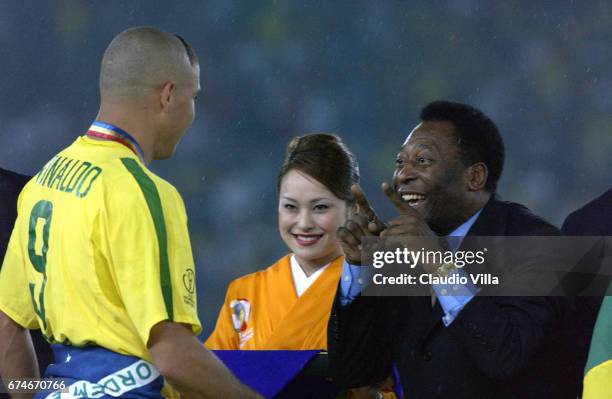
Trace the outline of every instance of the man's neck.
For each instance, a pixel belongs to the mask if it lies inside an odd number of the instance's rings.
[[[435,226],[431,228],[435,233],[441,236],[445,236],[459,227],[480,210],[486,205],[493,194],[485,191],[480,191],[473,194],[456,215],[455,219],[451,221],[449,220],[445,226]]]
[[[153,160],[154,142],[151,131],[145,118],[137,116],[139,112],[124,108],[118,110],[114,107],[106,107],[102,106],[96,118],[97,121],[104,122],[118,127],[126,132],[133,137],[140,146],[143,152],[144,158],[144,162],[148,165]],[[140,122],[144,120],[146,122]]]
[[[464,215],[463,221],[459,225],[463,224],[466,221],[477,212],[484,208],[484,207],[489,201],[493,194],[487,191],[481,191],[474,193],[471,199],[466,206],[463,217]]]

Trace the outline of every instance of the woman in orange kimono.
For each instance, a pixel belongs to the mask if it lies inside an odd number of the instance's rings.
[[[343,225],[351,213],[353,202],[350,186],[359,182],[358,167],[354,156],[336,135],[312,134],[293,139],[288,146],[286,158],[280,170],[277,187],[279,199],[278,210],[280,235],[291,252],[266,269],[236,279],[229,285],[224,303],[219,315],[215,329],[205,344],[209,349],[282,350],[327,349],[327,324],[341,273],[344,259],[342,249],[336,237],[336,230]]]
[[[279,233],[291,252],[267,268],[230,282],[214,331],[204,344],[211,350],[327,350],[327,325],[343,266],[344,258],[342,249],[336,235],[337,229],[344,224],[356,208],[350,186],[359,182],[359,171],[355,157],[337,135],[312,134],[294,138],[288,145],[286,157],[279,174],[277,184]],[[377,388],[366,387],[350,390],[348,398],[396,398],[390,388],[393,383],[391,378]]]

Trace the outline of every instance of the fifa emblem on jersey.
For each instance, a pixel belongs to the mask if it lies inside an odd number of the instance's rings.
[[[238,333],[240,342],[240,349],[250,339],[253,337],[253,329],[248,327],[248,322],[251,311],[251,305],[247,299],[237,299],[231,301],[229,306],[232,312],[232,320],[235,331]]]
[[[189,268],[188,268],[183,275],[183,283],[188,293],[192,294],[194,293],[195,283],[195,274],[193,269]]]
[[[183,284],[186,291],[183,296],[184,303],[190,306],[195,308],[195,271],[191,268],[187,268],[183,274]]]

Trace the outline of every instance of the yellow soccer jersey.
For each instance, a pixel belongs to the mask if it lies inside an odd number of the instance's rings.
[[[174,187],[148,170],[128,148],[117,142],[96,140],[83,136],[51,160],[24,188],[18,200],[18,216],[0,274],[0,309],[21,325],[28,328],[41,328],[48,340],[80,347],[91,343],[119,353],[152,360],[146,346],[151,328],[160,321],[167,320],[190,325],[195,335],[202,330],[197,316],[194,265],[187,227],[187,219],[182,199]]]

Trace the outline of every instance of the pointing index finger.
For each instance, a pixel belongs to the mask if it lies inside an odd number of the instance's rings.
[[[360,186],[355,184],[351,186],[351,191],[355,198],[356,203],[358,204],[359,208],[365,215],[369,221],[373,221],[376,217],[375,213],[370,206],[367,199]]]

